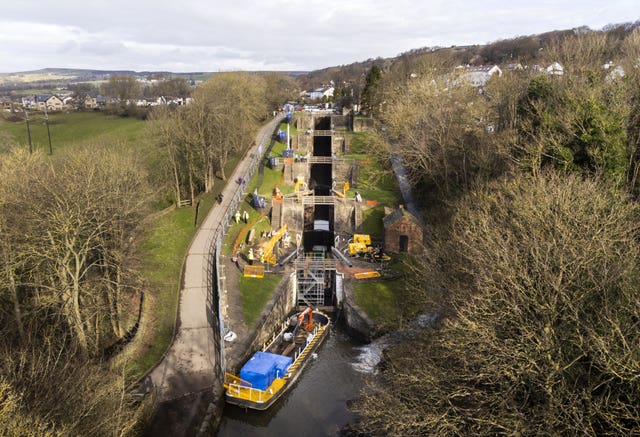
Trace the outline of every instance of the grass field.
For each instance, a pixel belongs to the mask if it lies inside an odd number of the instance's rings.
[[[386,167],[374,157],[367,153],[369,147],[367,133],[355,133],[351,142],[350,153],[344,158],[360,161],[360,170],[357,190],[352,187],[347,193],[347,197],[353,197],[356,190],[360,193],[364,200],[373,200],[378,203],[374,206],[363,211],[362,233],[369,234],[376,239],[382,238],[383,230],[382,218],[384,217],[384,207],[397,208],[402,201],[402,197],[394,174],[391,169]]]
[[[357,304],[369,315],[376,325],[376,327],[382,331],[387,331],[395,329],[400,325],[402,317],[403,301],[403,296],[405,292],[405,282],[402,278],[393,280],[366,280],[362,282],[355,281],[353,285],[354,297]]]
[[[282,279],[282,275],[278,274],[266,274],[264,278],[247,278],[240,276],[239,282],[243,305],[244,319],[247,327],[252,327],[267,303],[271,298],[276,288]]]
[[[369,153],[369,138],[367,133],[358,133],[353,136],[350,149],[350,154],[345,158],[359,160],[361,164],[357,191],[361,194],[364,200],[373,200],[378,201],[376,205],[363,211],[362,233],[371,235],[374,240],[380,240],[383,236],[383,227],[384,207],[397,208],[403,201],[394,173],[386,166]],[[403,297],[406,292],[404,279],[355,282],[353,284],[355,302],[370,316],[382,331],[397,329],[402,322],[405,302]],[[402,258],[394,255],[390,268],[397,271],[404,271]],[[352,196],[355,190],[350,189],[348,195]]]
[[[74,112],[65,114],[57,113],[49,113],[49,124],[53,154],[57,149],[79,146],[98,146],[116,143],[122,143],[141,146],[144,141],[144,121],[133,118],[125,118],[105,115],[100,112]],[[41,149],[48,153],[48,134],[43,114],[31,113],[29,118],[32,143],[34,150]],[[28,146],[27,126],[25,121],[13,122],[0,120],[0,132],[5,132],[18,145]]]
[[[136,376],[140,376],[153,366],[163,354],[172,338],[177,312],[182,264],[185,255],[193,234],[193,209],[189,208],[171,210],[163,214],[153,221],[142,236],[141,252],[142,264],[142,275],[149,284],[148,292],[151,296],[151,313],[149,330],[153,332],[153,340],[148,344],[148,348],[135,360],[131,362],[132,371]]]

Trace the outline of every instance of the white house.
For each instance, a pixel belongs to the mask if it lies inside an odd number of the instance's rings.
[[[314,90],[307,93],[307,98],[313,100],[325,98],[333,97],[334,93],[334,87],[330,86],[331,87],[326,87],[314,89]]]
[[[482,66],[472,67],[468,66],[464,67],[457,67],[457,69],[463,69],[462,74],[462,78],[464,82],[471,86],[478,87],[486,85],[490,78],[496,73],[498,77],[502,77],[502,70],[496,65],[491,66]]]
[[[562,65],[557,62],[553,62],[553,63],[549,65],[546,69],[546,73],[552,75],[556,75],[561,76],[564,74],[564,70],[562,66]]]

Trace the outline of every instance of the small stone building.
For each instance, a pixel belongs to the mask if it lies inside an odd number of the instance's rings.
[[[399,209],[393,210],[385,208],[386,215],[383,219],[384,233],[384,251],[391,253],[399,253],[403,252],[418,256],[423,251],[423,229],[417,218],[409,212],[401,205]]]

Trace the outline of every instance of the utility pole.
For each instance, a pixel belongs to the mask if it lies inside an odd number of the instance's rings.
[[[45,104],[45,121],[47,129],[48,137],[49,151],[50,153],[48,154],[52,155],[52,147],[51,138],[50,134],[49,121],[46,103]]]
[[[26,123],[28,136],[29,152],[31,155],[33,150],[32,146],[32,143],[30,131],[29,118],[27,110],[25,108]]]

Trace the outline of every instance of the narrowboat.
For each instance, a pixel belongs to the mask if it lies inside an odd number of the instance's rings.
[[[303,311],[293,315],[285,320],[279,327],[269,341],[246,362],[240,370],[239,375],[225,374],[224,385],[227,403],[257,410],[266,410],[271,406],[283,395],[290,390],[308,362],[312,359],[329,332],[330,318],[322,312],[308,307]]]

